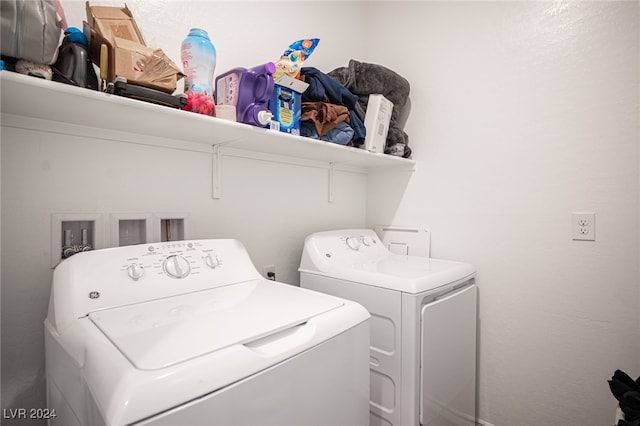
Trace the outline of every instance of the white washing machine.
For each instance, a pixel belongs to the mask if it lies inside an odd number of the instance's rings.
[[[55,270],[48,314],[45,324],[46,366],[48,407],[57,414],[50,424],[63,426],[180,425],[362,425],[368,424],[368,380],[369,313],[359,304],[335,297],[264,279],[257,272],[243,246],[237,240],[201,240],[138,245],[80,253],[62,262]]]
[[[356,301],[366,307],[371,313],[370,382],[370,426],[442,426],[475,425],[476,413],[476,340],[477,288],[475,284],[475,270],[471,264],[413,256],[394,254],[387,249],[373,230],[357,229],[314,233],[306,238],[300,268],[301,286],[307,288]]]

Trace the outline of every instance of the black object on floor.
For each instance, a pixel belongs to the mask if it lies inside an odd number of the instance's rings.
[[[608,381],[610,389],[613,395],[618,401],[621,409],[625,416],[625,419],[618,422],[617,426],[640,426],[640,376],[635,381],[626,373],[618,369],[614,373],[612,379]]]

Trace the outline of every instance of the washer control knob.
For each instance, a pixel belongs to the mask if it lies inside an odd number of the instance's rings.
[[[182,256],[178,255],[171,255],[164,260],[163,266],[163,270],[169,277],[178,279],[183,278],[189,275],[191,271],[191,267],[189,261]]]
[[[361,239],[363,245],[369,247],[371,245],[371,241],[366,237],[364,235]]]
[[[356,237],[347,237],[346,239],[346,243],[349,248],[353,250],[359,250],[361,244],[360,243],[359,239]]]
[[[209,268],[214,269],[220,266],[220,261],[217,256],[211,254],[207,254],[204,258],[205,263]]]
[[[136,281],[144,276],[145,271],[142,265],[136,263],[132,263],[132,264],[128,266],[126,270],[127,274],[132,280]]]

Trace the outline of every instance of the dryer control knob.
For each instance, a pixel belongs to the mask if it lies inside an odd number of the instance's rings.
[[[143,266],[135,263],[134,263],[130,265],[129,265],[126,270],[127,274],[132,280],[136,281],[142,277],[143,277],[145,272]]]
[[[360,246],[360,242],[358,238],[356,237],[347,237],[346,239],[346,243],[349,248],[353,250],[359,250]]]
[[[163,266],[163,270],[169,277],[178,279],[183,278],[189,275],[191,271],[191,267],[189,261],[182,256],[178,255],[171,255],[164,260]]]
[[[214,269],[221,265],[219,264],[221,263],[217,256],[210,254],[209,254],[204,257],[205,264],[206,264],[209,268]]]

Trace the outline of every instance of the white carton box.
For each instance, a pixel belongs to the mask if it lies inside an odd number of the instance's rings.
[[[366,130],[365,144],[364,148],[369,151],[380,153],[384,151],[393,107],[393,103],[380,94],[370,94],[364,122]]]

